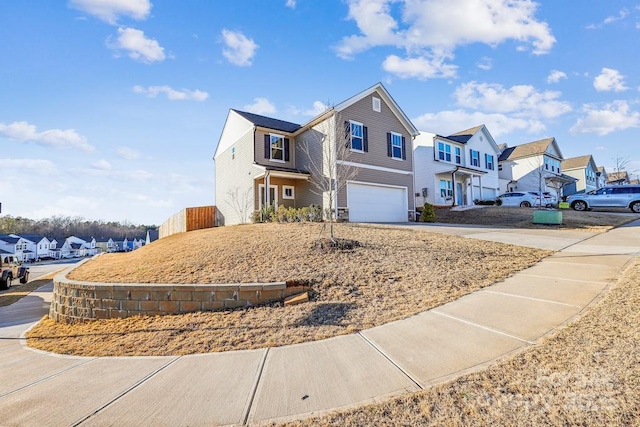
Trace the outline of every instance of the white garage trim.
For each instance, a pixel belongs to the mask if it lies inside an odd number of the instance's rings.
[[[347,203],[349,211],[349,222],[406,222],[408,219],[408,187],[380,184],[367,182],[349,181],[347,184]]]

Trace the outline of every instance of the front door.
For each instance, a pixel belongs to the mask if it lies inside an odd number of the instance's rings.
[[[462,183],[458,182],[456,182],[456,204],[460,206],[464,205],[465,193],[464,195],[463,189],[464,187]]]
[[[278,203],[278,197],[277,186],[269,186],[269,204],[277,209]],[[265,188],[261,183],[260,188],[260,208],[264,207],[266,199]]]

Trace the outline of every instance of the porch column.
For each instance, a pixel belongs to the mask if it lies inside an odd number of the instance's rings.
[[[470,183],[470,196],[471,204],[473,203],[474,197],[474,186],[473,179],[474,175],[472,174],[470,174],[470,179],[469,177]],[[469,198],[468,196],[466,201],[465,199],[465,205],[469,205]]]
[[[482,175],[480,175],[478,176],[479,180],[479,199],[482,200],[483,198],[482,181]]]
[[[266,171],[265,174],[264,181],[265,193],[264,202],[264,206],[266,207],[270,206],[270,175],[269,171]]]

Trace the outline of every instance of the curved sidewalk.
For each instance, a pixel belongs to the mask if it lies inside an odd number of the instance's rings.
[[[46,313],[51,288],[44,287],[11,306],[0,308],[0,425],[35,426],[45,425],[122,426],[256,424],[308,416],[418,390],[477,369],[533,343],[577,315],[611,284],[625,265],[640,254],[640,220],[599,235],[552,232],[470,230],[466,235],[453,226],[447,231],[472,238],[503,239],[525,244],[528,235],[536,248],[551,241],[562,250],[508,279],[444,305],[412,317],[358,333],[310,343],[257,350],[170,357],[104,357],[96,358],[53,355],[25,348],[19,336]],[[443,228],[434,227],[428,231],[448,232]],[[565,236],[566,241],[554,240],[555,236]]]

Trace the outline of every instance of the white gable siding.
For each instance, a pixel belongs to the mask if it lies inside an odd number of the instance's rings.
[[[253,124],[249,121],[234,111],[230,110],[227,117],[214,157],[214,158],[227,150],[233,145],[244,135],[249,131],[253,129]]]

